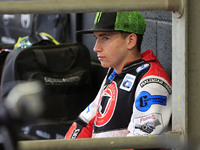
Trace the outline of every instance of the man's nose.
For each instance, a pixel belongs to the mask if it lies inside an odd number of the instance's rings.
[[[99,42],[98,41],[97,39],[95,45],[93,49],[94,52],[98,52],[101,51],[101,47]]]

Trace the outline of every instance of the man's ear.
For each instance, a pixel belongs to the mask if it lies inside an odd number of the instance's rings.
[[[131,49],[135,47],[137,43],[137,35],[133,33],[131,33],[130,35],[129,33],[128,40],[128,49]]]

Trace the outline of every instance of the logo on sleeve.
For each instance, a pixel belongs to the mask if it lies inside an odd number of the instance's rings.
[[[161,85],[165,88],[166,88],[166,89],[170,95],[172,92],[172,90],[170,86],[162,80],[157,78],[149,78],[145,80],[140,83],[140,86],[143,87],[148,84],[153,83],[157,83]]]
[[[161,114],[156,114],[158,113],[154,114],[155,113],[144,116],[134,119],[134,126],[135,128],[134,133],[136,134],[138,133],[139,135],[142,131],[145,134],[157,134],[158,131],[162,130],[163,126],[163,123]]]
[[[130,91],[135,81],[136,76],[130,74],[126,74],[126,75],[123,80],[120,86],[120,89],[127,90],[125,91]]]
[[[167,97],[166,96],[156,95],[152,95],[149,93],[145,91],[141,92],[138,96],[136,100],[136,108],[139,110],[144,112],[145,111],[149,110],[149,109],[151,106],[152,105],[156,104],[166,106]]]

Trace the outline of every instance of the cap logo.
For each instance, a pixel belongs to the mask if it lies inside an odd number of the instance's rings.
[[[95,19],[94,24],[97,24],[100,20],[102,13],[103,12],[97,12],[96,18]]]

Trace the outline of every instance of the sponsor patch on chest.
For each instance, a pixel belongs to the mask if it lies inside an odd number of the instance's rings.
[[[130,91],[131,90],[133,85],[135,81],[136,76],[130,74],[126,74],[126,75],[123,80],[120,86],[120,89],[127,91]]]
[[[107,88],[102,91],[102,92],[98,106],[97,112],[94,123],[96,127],[102,127],[106,125],[111,119],[115,111],[115,108],[117,103],[117,99],[118,93],[117,84],[113,81],[112,83],[107,86]]]
[[[137,74],[138,73],[147,68],[148,66],[149,68],[149,64],[145,64],[141,66],[136,69]]]

